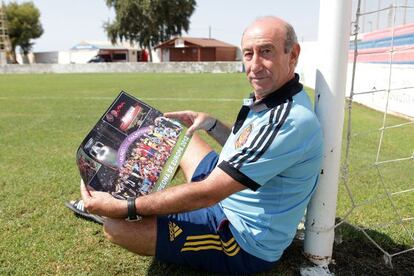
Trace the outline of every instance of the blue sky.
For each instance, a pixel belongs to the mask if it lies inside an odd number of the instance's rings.
[[[211,26],[211,37],[239,46],[241,35],[245,27],[257,17],[271,15],[282,17],[291,23],[295,27],[299,41],[311,41],[317,39],[319,14],[319,0],[206,0],[197,0],[197,7],[191,18],[191,23],[189,33],[184,35],[199,37],[208,37]],[[114,11],[107,8],[104,0],[31,0],[41,10],[41,21],[44,28],[44,33],[41,38],[35,40],[34,51],[44,51],[67,50],[83,40],[108,40],[102,27],[103,23],[114,18]],[[387,11],[380,14],[380,18],[374,13],[360,22],[366,31],[374,30],[377,26],[384,28],[388,17]],[[380,2],[382,8],[387,6],[395,0],[364,0],[361,7],[370,10],[377,9]],[[408,18],[414,18],[414,10],[409,10]],[[396,3],[402,4],[405,0],[396,0]],[[355,7],[358,0],[352,0]],[[29,0],[16,0],[20,3]],[[414,0],[409,0],[408,3],[412,5]],[[5,0],[6,4],[12,0]]]
[[[210,25],[212,37],[238,46],[242,32],[247,25],[257,17],[268,15],[280,16],[290,22],[296,28],[299,40],[315,40],[317,36],[319,4],[319,0],[254,0],[198,0],[196,9],[191,18],[190,32],[184,35],[200,37],[208,37]],[[44,28],[44,33],[41,38],[35,40],[34,51],[43,51],[66,50],[83,40],[103,40],[107,39],[102,27],[103,23],[114,17],[114,12],[108,9],[104,0],[33,0],[34,4],[41,10],[41,21]],[[26,1],[18,0],[19,4]],[[11,0],[5,0],[6,4]]]

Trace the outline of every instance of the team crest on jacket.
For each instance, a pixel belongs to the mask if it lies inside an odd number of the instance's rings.
[[[249,137],[253,127],[251,123],[250,125],[244,128],[237,139],[235,143],[235,148],[237,149],[243,146],[247,141]]]

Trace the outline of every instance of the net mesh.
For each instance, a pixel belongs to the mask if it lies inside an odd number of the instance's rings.
[[[336,227],[345,222],[360,230],[384,255],[384,262],[392,267],[392,258],[414,250],[414,121],[411,114],[414,110],[414,23],[414,1],[362,1],[354,1],[353,38],[350,45],[350,58],[353,62],[352,73],[348,87],[344,133],[344,150],[341,169],[341,182],[339,194],[337,215],[339,219]],[[359,104],[359,102],[378,111],[368,110]]]

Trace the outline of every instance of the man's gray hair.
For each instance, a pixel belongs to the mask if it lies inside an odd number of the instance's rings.
[[[292,25],[286,22],[285,26],[286,30],[286,38],[284,47],[284,51],[285,53],[289,53],[292,50],[293,46],[294,45],[298,43],[297,38],[297,36],[294,29]]]

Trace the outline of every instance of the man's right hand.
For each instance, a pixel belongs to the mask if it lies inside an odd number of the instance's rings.
[[[84,203],[85,208],[89,213],[107,217],[114,218],[127,218],[127,201],[114,198],[113,196],[108,193],[104,192],[88,190],[82,179],[81,181],[80,186],[81,195]]]
[[[188,110],[187,111],[171,112],[165,113],[164,116],[168,118],[171,118],[179,120],[188,127],[187,134],[188,135],[192,135],[195,131],[200,129],[209,130],[215,124],[216,120],[216,119],[210,116],[209,114],[201,112],[197,112]]]

